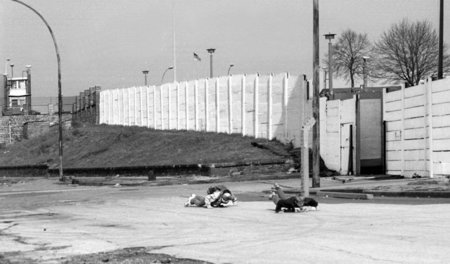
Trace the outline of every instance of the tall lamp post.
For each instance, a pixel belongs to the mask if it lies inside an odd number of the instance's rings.
[[[7,76],[8,74],[8,67],[7,69],[8,65],[8,64],[10,60],[11,59],[6,59],[5,64],[5,70],[4,75]]]
[[[321,68],[323,69],[323,89],[326,89],[327,87],[327,80],[328,68],[326,67]]]
[[[230,75],[231,68],[234,67],[234,64],[230,64],[227,72],[227,75]]]
[[[210,78],[213,78],[213,54],[215,51],[215,49],[214,48],[211,48],[207,49],[207,51],[210,55]]]
[[[161,83],[162,85],[165,76],[168,71],[174,69],[174,68],[175,67],[171,66],[167,68],[164,72],[161,79]]]
[[[334,98],[334,94],[332,90],[333,88],[333,79],[332,74],[333,70],[332,63],[332,45],[331,40],[334,39],[334,38],[336,34],[329,33],[324,35],[325,37],[325,39],[329,40],[328,47],[328,73],[329,85],[330,93],[333,100]]]
[[[149,70],[143,70],[142,72],[144,75],[144,81],[146,87],[147,85],[147,76],[149,72]]]
[[[11,70],[11,78],[15,77],[14,76],[14,73],[13,68],[14,70],[14,64],[10,64]]]
[[[48,29],[52,38],[56,54],[58,74],[58,112],[59,134],[59,177],[60,181],[65,181],[65,177],[63,175],[63,166],[62,162],[63,158],[63,148],[62,125],[62,96],[61,73],[61,69],[60,56],[58,47],[53,31],[50,26],[41,14],[36,10],[27,4],[19,0],[10,0],[20,4],[28,8],[38,15],[44,23]]]
[[[363,88],[367,88],[368,83],[367,80],[367,60],[371,57],[365,56],[361,57],[363,58]]]

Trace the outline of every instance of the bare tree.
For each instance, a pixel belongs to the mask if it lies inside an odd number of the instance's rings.
[[[354,87],[356,77],[362,77],[363,71],[363,57],[369,55],[371,48],[371,44],[368,39],[367,34],[359,34],[349,29],[340,34],[335,45],[334,46],[332,68],[338,77],[342,77],[346,80],[350,82],[351,87]],[[327,59],[324,63],[328,64]]]
[[[392,25],[390,29],[382,34],[380,39],[375,45],[375,51],[377,55],[377,70],[384,78],[394,81],[405,81],[407,86],[412,86],[417,85],[422,78],[426,78],[437,73],[439,46],[439,37],[432,25],[429,21],[421,21],[410,23],[407,19],[403,19],[400,23]],[[448,71],[450,59],[444,48],[444,68]]]

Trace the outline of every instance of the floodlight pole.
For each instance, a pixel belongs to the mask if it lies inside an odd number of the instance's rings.
[[[367,73],[367,60],[371,57],[365,56],[363,56],[363,82],[364,86],[363,86],[365,90],[368,86]]]
[[[333,98],[334,100],[333,85],[333,68],[332,53],[333,49],[332,48],[332,44],[331,40],[334,39],[334,38],[336,34],[329,33],[324,35],[327,40],[329,40],[328,47],[328,68],[329,88],[332,100]]]
[[[174,69],[174,68],[175,67],[171,66],[167,68],[163,73],[160,84],[162,84],[164,80],[165,74],[166,76],[167,71]]]
[[[10,64],[11,72],[11,78],[14,78],[14,64]]]
[[[227,72],[227,75],[230,75],[231,68],[234,67],[234,64],[230,64]]]
[[[211,48],[207,49],[207,51],[210,55],[210,78],[213,78],[213,54],[215,51],[215,49],[214,48]]]
[[[58,112],[59,134],[59,177],[60,181],[65,181],[65,178],[63,174],[63,162],[62,164],[63,157],[63,148],[62,125],[62,96],[61,73],[61,69],[60,56],[58,46],[54,35],[52,30],[50,26],[42,15],[36,10],[27,4],[19,0],[10,0],[20,4],[30,9],[40,17],[47,27],[49,31],[52,38],[56,54],[57,61],[58,75]]]
[[[147,76],[149,72],[149,70],[143,70],[142,72],[144,75],[144,83],[146,87],[148,83],[147,80]]]

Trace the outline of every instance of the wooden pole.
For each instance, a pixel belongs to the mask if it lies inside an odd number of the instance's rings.
[[[313,154],[313,172],[312,187],[320,187],[320,128],[319,93],[319,67],[320,62],[319,55],[319,0],[314,0],[313,5],[313,88],[314,92],[313,101],[313,118],[318,121],[316,122],[313,128],[313,146],[312,150]]]
[[[438,58],[438,79],[442,79],[443,77],[443,53],[444,45],[443,41],[444,35],[444,30],[443,32],[444,24],[443,20],[444,18],[444,1],[442,0],[440,0],[440,8],[439,27],[439,51]]]

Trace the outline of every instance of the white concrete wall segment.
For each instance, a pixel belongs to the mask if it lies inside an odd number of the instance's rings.
[[[431,124],[432,132],[431,130],[432,146],[431,144],[433,166],[432,168],[435,175],[450,175],[450,78],[443,79],[433,82],[431,87],[432,115]]]
[[[149,127],[157,129],[180,129],[226,133],[237,133],[254,137],[271,139],[275,138],[285,143],[292,142],[295,147],[301,146],[302,140],[301,125],[304,119],[312,115],[312,109],[311,102],[306,99],[306,91],[307,83],[302,76],[292,76],[285,73],[276,75],[234,75],[176,83],[168,83],[161,86],[139,87],[134,87],[117,90],[106,90],[100,92],[100,123],[107,124],[130,125]]]
[[[444,79],[435,81],[429,80],[423,84],[398,91],[388,93],[384,93],[384,106],[383,120],[386,121],[386,150],[387,168],[388,174],[400,174],[409,177],[415,174],[423,176],[445,176],[450,175],[450,133],[450,79]]]
[[[348,164],[348,143],[350,134],[349,129],[351,124],[354,132],[355,118],[355,98],[344,100],[331,100],[327,101],[324,99],[321,100],[320,110],[321,126],[320,128],[321,132],[321,155],[325,163],[328,168],[342,173],[347,174]],[[355,133],[353,133],[353,142],[355,142]],[[344,130],[346,136],[341,135]],[[341,151],[345,148],[345,154]],[[343,142],[345,139],[347,142]]]
[[[322,114],[320,115],[321,121],[321,150],[320,148],[321,155],[324,160],[326,166],[331,170],[340,171],[340,139],[341,105],[341,100],[333,100],[329,101],[323,100],[320,102],[322,103],[321,108]]]

